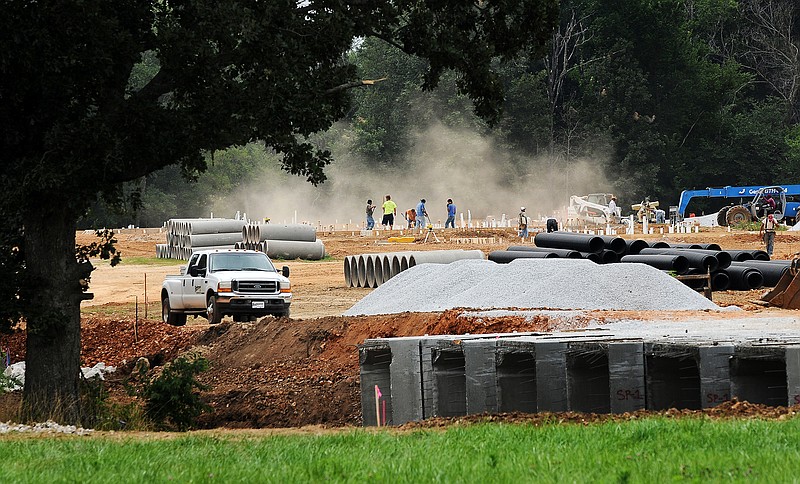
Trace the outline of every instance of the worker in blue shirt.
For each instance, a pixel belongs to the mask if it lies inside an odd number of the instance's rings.
[[[416,227],[422,229],[426,228],[426,218],[428,215],[425,207],[426,199],[421,199],[416,208]]]
[[[447,212],[448,216],[446,220],[445,227],[446,228],[450,227],[455,229],[454,224],[456,212],[456,207],[451,199],[447,199]]]

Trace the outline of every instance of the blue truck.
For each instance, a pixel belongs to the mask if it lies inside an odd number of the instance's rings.
[[[798,209],[800,209],[800,185],[791,185],[773,186],[757,185],[755,186],[727,186],[719,188],[708,188],[700,190],[685,190],[681,193],[677,211],[678,216],[683,219],[690,201],[695,198],[715,198],[730,199],[729,205],[722,208],[717,215],[717,223],[722,226],[733,225],[763,218],[768,212],[773,214],[777,220],[792,225],[796,222]],[[774,208],[766,202],[769,197],[776,203]]]

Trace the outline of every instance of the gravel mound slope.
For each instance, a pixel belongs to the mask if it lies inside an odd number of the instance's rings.
[[[598,265],[588,260],[572,259],[517,259],[508,264],[499,264],[483,260],[466,260],[445,264],[421,264],[399,274],[374,290],[344,313],[345,316],[387,314],[406,312],[436,312],[459,307],[487,309],[496,308],[543,308],[566,309],[630,310],[720,310],[717,305],[662,271],[646,265],[637,263]]]

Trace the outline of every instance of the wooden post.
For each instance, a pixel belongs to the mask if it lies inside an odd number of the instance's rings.
[[[138,296],[135,296],[135,310],[134,331],[134,341],[138,343]]]
[[[146,320],[148,317],[148,309],[147,288],[147,276],[145,272],[144,275],[144,316]]]

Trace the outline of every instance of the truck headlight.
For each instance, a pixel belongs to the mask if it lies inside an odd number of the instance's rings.
[[[280,292],[283,293],[290,293],[291,291],[291,286],[290,282],[281,282],[280,285]]]
[[[232,292],[231,283],[230,281],[226,282],[219,282],[217,288],[217,292],[220,293],[228,293]]]

